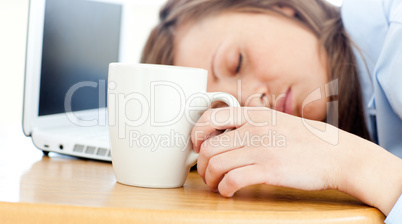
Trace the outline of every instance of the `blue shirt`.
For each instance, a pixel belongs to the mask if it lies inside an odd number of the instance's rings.
[[[365,108],[367,124],[372,137],[381,146],[398,157],[402,158],[402,0],[345,0],[342,9],[342,16],[345,27],[353,40],[362,52],[363,57],[355,50],[359,70]],[[388,216],[385,222],[389,224],[402,224],[402,196],[398,201]],[[368,65],[364,64],[364,59]]]

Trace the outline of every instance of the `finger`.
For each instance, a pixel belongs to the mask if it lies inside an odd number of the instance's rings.
[[[206,140],[202,144],[200,148],[199,157],[197,163],[197,170],[201,177],[205,180],[205,172],[207,168],[210,159],[218,155],[226,152],[232,150],[238,149],[244,147],[243,142],[239,141],[237,136],[241,136],[242,131],[241,127],[240,129],[232,130]]]
[[[264,179],[263,172],[260,171],[260,167],[257,165],[251,165],[242,167],[232,170],[225,175],[220,182],[218,186],[219,193],[223,196],[228,197],[233,197],[234,193],[244,187],[257,184],[261,184],[265,182]]]
[[[205,174],[205,181],[208,186],[212,191],[216,191],[218,186],[225,174],[232,170],[254,164],[254,156],[260,156],[255,154],[252,149],[248,148],[240,148],[235,150],[234,150],[223,153],[211,158],[206,169]]]
[[[201,117],[196,124],[192,130],[191,135],[191,139],[193,144],[194,150],[198,153],[200,149],[201,144],[207,139],[211,137],[211,135],[217,131],[220,131],[228,129],[235,129],[243,125],[242,119],[238,119],[241,115],[241,108],[219,108],[217,109],[207,110]]]

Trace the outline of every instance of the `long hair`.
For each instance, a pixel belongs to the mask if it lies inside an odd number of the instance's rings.
[[[356,64],[356,60],[352,49],[353,44],[344,27],[341,17],[339,8],[332,5],[322,0],[169,0],[162,8],[159,16],[160,20],[158,25],[153,29],[143,51],[141,62],[144,63],[174,65],[174,40],[177,27],[189,21],[198,21],[208,16],[226,11],[262,13],[277,13],[286,16],[274,8],[287,6],[295,10],[296,14],[292,19],[306,27],[317,37],[324,48],[328,56],[328,76],[329,81],[338,80],[338,94],[334,97],[330,97],[330,101],[338,100],[338,114],[331,113],[337,120],[337,126],[341,129],[357,135],[366,139],[370,139],[370,137],[365,121],[361,90]],[[326,121],[330,123],[334,119],[328,116]]]

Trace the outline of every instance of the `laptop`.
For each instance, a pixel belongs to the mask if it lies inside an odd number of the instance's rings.
[[[101,0],[30,0],[27,43],[23,115],[23,129],[26,136],[32,137],[34,145],[45,153],[53,152],[86,158],[107,161],[111,160],[107,127],[106,100],[108,67],[109,63],[122,61],[124,18],[125,2]]]

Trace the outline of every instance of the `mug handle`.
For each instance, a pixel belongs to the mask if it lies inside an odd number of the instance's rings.
[[[217,92],[213,93],[206,93],[207,97],[208,95],[209,100],[207,108],[208,108],[215,102],[222,102],[226,103],[229,107],[240,107],[240,105],[236,98],[230,94],[221,92]],[[190,167],[195,165],[197,161],[199,154],[197,153],[193,150],[191,150],[187,159],[187,167]],[[229,129],[228,129],[224,132],[229,131]]]

